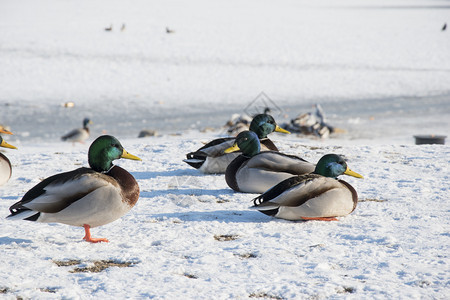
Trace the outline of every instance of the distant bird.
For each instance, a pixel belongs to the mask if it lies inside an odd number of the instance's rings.
[[[126,29],[126,25],[124,22],[121,27],[121,31],[124,31]]]
[[[166,28],[166,33],[169,34],[176,32],[175,31],[171,29],[170,30],[167,26]]]
[[[224,151],[227,153],[240,149],[243,153],[233,160],[228,166],[225,173],[225,178],[229,187],[238,192],[251,193],[263,193],[280,182],[295,175],[307,174],[314,171],[315,165],[299,157],[293,155],[289,155],[274,151],[264,151],[260,152],[260,142],[257,135],[251,131],[243,131],[237,137],[234,145]]]
[[[105,28],[105,31],[112,31],[113,27],[112,23],[110,26]]]
[[[235,143],[235,138],[233,137],[215,139],[204,146],[193,152],[188,153],[184,162],[204,173],[222,174],[226,171],[228,164],[241,154],[240,152],[228,153],[224,153],[224,151]],[[259,138],[264,150],[268,150],[279,151],[275,144],[266,136],[274,131],[289,134],[290,132],[285,130],[278,126],[274,119],[271,115],[263,114],[259,114],[253,118],[250,124],[250,130],[255,132]]]
[[[88,156],[89,168],[82,167],[71,171],[54,175],[45,179],[28,191],[20,201],[14,204],[9,208],[11,213],[7,218],[13,220],[24,220],[48,223],[60,223],[75,226],[84,227],[85,233],[84,240],[94,243],[99,242],[108,242],[107,238],[91,238],[90,228],[101,226],[117,220],[131,209],[139,199],[139,186],[134,177],[124,169],[114,165],[112,161],[121,158],[136,160],[142,160],[126,151],[114,136],[104,135],[98,138],[90,145]]]
[[[226,132],[231,135],[233,136],[237,136],[241,131],[248,130],[253,118],[249,116],[246,114],[234,114],[230,117],[232,118],[226,122],[225,126],[227,126],[227,128]]]
[[[90,131],[88,127],[88,124],[92,124],[91,120],[89,118],[85,118],[83,121],[83,128],[75,129],[71,131],[65,135],[60,138],[64,141],[72,142],[74,145],[76,142],[83,143],[88,139],[90,135]]]
[[[145,129],[139,132],[138,138],[150,137],[157,136],[157,132],[155,130]]]
[[[445,31],[447,27],[447,25],[445,22],[442,28],[442,31]]]
[[[5,183],[9,181],[10,178],[12,173],[12,169],[11,164],[9,160],[6,156],[1,153],[0,154],[0,186],[4,185]],[[0,147],[8,148],[13,149],[17,149],[16,147],[5,142],[1,136],[0,137]],[[0,129],[0,133],[4,133],[11,134],[9,131],[5,132],[6,131]]]
[[[312,220],[335,221],[337,217],[348,215],[355,210],[358,200],[357,192],[350,184],[342,180],[338,180],[337,176],[344,174],[359,178],[364,178],[359,174],[352,171],[348,168],[347,164],[343,158],[335,154],[327,154],[319,160],[313,173],[305,175],[293,176],[279,183],[261,195],[253,199],[254,204],[253,208],[267,215],[289,220]]]

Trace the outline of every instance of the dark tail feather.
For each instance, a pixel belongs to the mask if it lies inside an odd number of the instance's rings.
[[[277,209],[265,210],[259,210],[260,212],[265,214],[269,216],[274,216],[278,213],[279,209],[280,208],[275,208]]]
[[[183,160],[185,162],[194,168],[198,169],[202,166],[206,159],[206,156],[204,155],[199,155],[199,154],[195,152],[191,152],[186,155],[187,159]]]

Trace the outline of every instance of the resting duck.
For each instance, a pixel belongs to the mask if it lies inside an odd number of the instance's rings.
[[[89,138],[90,132],[89,127],[88,129],[88,124],[92,124],[91,120],[89,118],[85,118],[83,121],[83,128],[74,129],[65,135],[60,138],[64,141],[68,141],[74,143],[76,142],[83,143]]]
[[[336,177],[343,174],[359,178],[364,178],[361,175],[350,170],[342,157],[335,154],[327,154],[319,160],[313,173],[304,175],[294,176],[283,181],[273,187],[260,196],[253,199],[255,205],[254,208],[267,215],[289,220],[323,220],[328,221],[337,220],[335,217],[345,216],[354,211],[357,205],[358,199],[357,193],[353,187],[348,183],[342,180],[338,180]]]
[[[187,159],[183,160],[185,162],[204,173],[210,173],[221,174],[225,173],[228,164],[241,154],[239,153],[224,153],[224,150],[232,146],[235,142],[235,137],[215,139],[196,151],[187,154]],[[267,138],[267,135],[275,131],[289,134],[289,132],[279,127],[272,116],[267,114],[260,114],[255,116],[250,124],[250,130],[256,133],[259,138],[264,150],[278,151],[278,149],[271,140]]]
[[[90,228],[101,226],[114,221],[129,211],[137,203],[139,196],[139,187],[134,177],[124,169],[114,165],[112,161],[121,158],[136,160],[142,160],[136,156],[129,154],[114,136],[104,135],[97,138],[90,146],[88,154],[88,161],[91,168],[84,167],[68,172],[57,174],[45,179],[27,192],[21,200],[10,207],[11,214],[6,218],[13,219],[21,219],[49,223],[61,223],[74,226],[84,227],[86,235],[83,239],[89,242],[108,242],[107,238],[91,238]]]
[[[0,186],[4,185],[10,179],[12,172],[11,164],[9,160],[4,154],[0,153]],[[5,142],[1,136],[0,137],[0,146],[6,148],[17,149],[16,147]],[[5,131],[0,129],[0,133],[12,134],[8,131]]]
[[[242,154],[235,158],[228,166],[225,173],[225,178],[229,187],[238,192],[255,193],[263,193],[278,183],[294,175],[306,174],[314,171],[315,165],[306,161],[300,157],[289,155],[274,151],[266,151],[260,152],[260,145],[258,137],[254,132],[248,131],[242,131],[236,138],[235,144],[231,147],[225,150],[226,153],[241,149]]]

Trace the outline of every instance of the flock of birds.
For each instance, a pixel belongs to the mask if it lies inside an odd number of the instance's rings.
[[[281,153],[267,135],[275,131],[285,133],[290,133],[279,127],[271,115],[261,114],[254,117],[248,130],[240,132],[236,137],[216,139],[197,150],[187,154],[186,163],[204,173],[224,174],[228,186],[237,192],[262,194],[253,199],[254,208],[267,215],[290,220],[317,220],[330,221],[349,214],[356,208],[358,198],[355,189],[348,183],[336,178],[342,174],[363,178],[357,173],[350,170],[342,157],[335,154],[327,154],[320,159],[317,164],[310,163],[299,157]],[[140,190],[137,180],[126,170],[113,164],[114,160],[121,158],[135,160],[142,159],[127,152],[115,137],[108,135],[102,135],[93,141],[89,148],[88,155],[89,168],[83,167],[46,178],[27,192],[22,199],[9,208],[10,214],[7,218],[13,220],[24,220],[49,223],[61,223],[85,228],[84,240],[94,243],[109,241],[103,238],[93,238],[89,229],[113,222],[128,212],[138,201]],[[82,128],[74,130],[61,138],[73,142],[83,142],[89,135],[90,119],[84,119]],[[11,165],[7,157],[0,153],[0,185],[6,183],[11,176]],[[0,136],[0,147],[18,149],[5,142]],[[11,134],[11,132],[0,129],[0,133]]]
[[[316,165],[296,156],[281,153],[267,135],[274,132],[290,133],[277,125],[273,117],[267,114],[260,114],[255,116],[251,122],[248,130],[241,132],[235,137],[217,139],[210,142],[196,151],[188,153],[185,162],[204,173],[220,173],[225,174],[225,179],[229,187],[237,192],[250,193],[257,193],[262,194],[253,199],[254,208],[268,215],[289,220],[319,220],[330,221],[353,212],[356,207],[358,200],[356,190],[348,183],[336,178],[342,174],[360,178],[364,177],[349,169],[346,162],[341,156],[334,154],[328,154],[322,157]]]

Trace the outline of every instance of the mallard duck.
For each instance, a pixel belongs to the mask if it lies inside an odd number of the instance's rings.
[[[9,160],[6,156],[1,153],[0,154],[0,186],[4,185],[10,179],[12,172],[11,164]],[[0,137],[0,146],[6,148],[17,149],[16,147],[5,142],[1,136]],[[0,130],[0,133],[12,134],[9,131]]]
[[[185,162],[204,173],[212,173],[221,174],[225,173],[228,164],[241,154],[239,152],[233,153],[224,153],[224,150],[232,146],[235,142],[236,137],[229,137],[216,139],[208,143],[196,151],[186,154],[187,159],[183,160]],[[267,136],[269,134],[273,132],[290,133],[280,127],[279,127],[272,116],[267,114],[260,114],[254,117],[250,125],[250,130],[256,133],[264,150],[278,151],[278,148],[274,144]]]
[[[306,161],[299,157],[293,155],[289,155],[274,151],[266,151],[260,152],[260,145],[258,137],[254,132],[248,131],[242,131],[236,138],[235,144],[231,147],[225,150],[226,153],[241,149],[242,154],[235,158],[228,166],[225,173],[225,178],[228,185],[234,190],[239,192],[254,193],[262,193],[278,183],[294,175],[306,174],[314,171],[315,165]]]
[[[334,154],[327,154],[319,160],[313,173],[304,175],[293,176],[279,183],[261,195],[253,199],[254,204],[254,208],[267,215],[289,220],[324,220],[326,221],[337,220],[335,217],[345,216],[354,211],[357,205],[358,199],[357,193],[353,187],[348,183],[342,180],[338,180],[336,177],[343,174],[359,178],[364,178],[359,174],[349,169],[346,162],[341,156]]]
[[[27,192],[21,200],[10,207],[11,214],[6,218],[13,219],[21,219],[49,223],[61,223],[74,226],[84,227],[86,235],[83,239],[89,242],[108,242],[107,238],[91,238],[90,228],[101,226],[114,221],[129,211],[137,203],[139,196],[139,187],[134,177],[124,169],[114,165],[112,161],[121,158],[136,160],[142,160],[127,152],[114,136],[104,135],[97,138],[91,145],[88,152],[88,160],[90,168],[83,167],[72,171],[54,175],[45,179]]]
[[[76,142],[83,143],[89,138],[90,132],[89,127],[88,129],[88,124],[92,124],[92,122],[89,118],[85,118],[83,121],[83,128],[74,129],[65,135],[60,138],[64,141],[68,141],[74,143]]]

